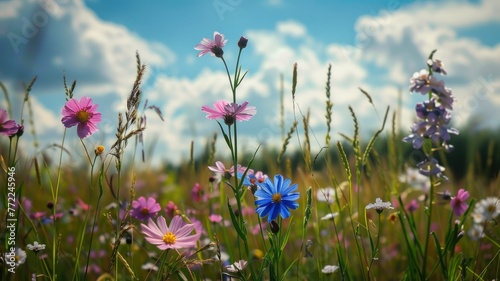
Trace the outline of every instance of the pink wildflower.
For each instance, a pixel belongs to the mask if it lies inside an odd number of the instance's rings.
[[[235,103],[230,103],[224,100],[220,100],[214,103],[214,109],[207,106],[202,106],[202,111],[208,113],[207,118],[210,119],[223,119],[226,125],[232,125],[236,121],[247,121],[251,119],[256,113],[256,108],[252,106],[248,106],[248,102],[246,101],[239,105]]]
[[[158,204],[154,198],[150,197],[146,200],[145,197],[142,196],[132,202],[132,204],[133,209],[131,211],[131,216],[132,216],[140,220],[146,220],[155,216],[161,209],[160,205]]]
[[[175,216],[172,220],[169,227],[166,222],[165,218],[163,216],[159,216],[157,220],[157,224],[150,218],[147,225],[141,224],[143,234],[145,235],[145,239],[150,243],[157,246],[160,250],[173,249],[177,249],[194,247],[201,236],[201,232],[196,232],[192,234],[193,230],[197,230],[195,224],[186,224],[180,216]]]
[[[458,192],[456,197],[452,198],[451,202],[451,206],[455,215],[458,216],[462,216],[460,215],[464,214],[468,207],[469,206],[463,202],[469,198],[469,193],[463,189],[460,189]]]
[[[214,214],[210,214],[212,215],[209,215],[208,219],[212,222],[214,223],[218,223],[222,221],[222,219],[223,219],[221,215]]]
[[[197,56],[200,57],[210,52],[212,56],[222,57],[223,53],[222,49],[225,45],[227,41],[227,40],[224,39],[224,35],[219,33],[220,32],[214,32],[214,40],[209,39],[207,38],[203,38],[201,42],[194,47],[195,50],[199,50],[200,51]]]
[[[66,102],[66,103],[62,110],[62,116],[63,114],[62,122],[67,129],[76,125],[77,125],[77,133],[80,138],[85,138],[98,131],[97,125],[101,120],[101,113],[97,112],[96,110],[98,106],[97,104],[93,105],[91,99],[87,97],[82,97],[79,101],[73,98]]]
[[[13,120],[8,120],[7,112],[5,110],[1,109],[0,110],[0,134],[2,134],[6,136],[10,136],[15,135],[18,131],[18,127],[15,121]]]

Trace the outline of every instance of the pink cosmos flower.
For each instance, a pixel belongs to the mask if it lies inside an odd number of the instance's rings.
[[[201,236],[201,232],[197,232],[195,224],[188,224],[184,222],[180,216],[175,216],[172,220],[169,227],[164,217],[160,215],[157,220],[157,224],[150,218],[147,225],[141,224],[143,234],[145,235],[145,239],[150,243],[157,246],[160,250],[173,249],[178,249],[194,247]],[[192,233],[194,229],[195,233],[193,235]]]
[[[18,127],[15,121],[13,120],[8,120],[7,112],[5,110],[1,109],[0,110],[0,134],[2,134],[6,136],[11,136],[17,133],[18,129]]]
[[[223,52],[222,49],[225,45],[227,41],[227,40],[224,39],[224,35],[219,33],[220,32],[214,32],[214,40],[209,39],[207,38],[203,38],[201,42],[194,47],[195,50],[199,50],[200,51],[197,56],[200,57],[210,52],[212,56],[222,57]]]
[[[158,204],[154,198],[150,197],[146,200],[145,197],[142,196],[132,202],[132,204],[133,209],[131,211],[131,216],[132,216],[140,220],[146,220],[151,218],[155,216],[161,209],[160,205]]]
[[[97,125],[101,120],[101,113],[97,112],[96,110],[98,106],[97,104],[93,105],[91,99],[87,97],[82,97],[79,101],[73,98],[66,102],[66,103],[62,110],[62,116],[63,114],[62,122],[67,129],[76,125],[77,125],[77,133],[80,138],[85,138],[98,131]]]
[[[465,213],[466,209],[467,211],[468,205],[463,202],[469,198],[469,193],[463,189],[460,189],[458,192],[456,197],[452,198],[451,202],[451,206],[455,215],[460,216]]]
[[[241,121],[247,121],[251,119],[256,113],[256,108],[252,106],[247,106],[248,102],[246,101],[240,105],[222,100],[218,100],[214,105],[214,109],[207,106],[202,106],[202,111],[208,113],[207,118],[210,119],[223,119],[226,125],[232,125],[236,120]]]

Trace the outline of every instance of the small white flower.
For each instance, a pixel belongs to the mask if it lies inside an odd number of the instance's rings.
[[[327,265],[322,269],[322,273],[328,274],[332,274],[333,273],[339,269],[339,266],[333,265]]]
[[[322,188],[317,191],[317,200],[322,202],[326,202],[329,204],[333,203],[335,200],[336,192],[334,188],[330,187],[325,187],[327,188]]]
[[[321,220],[332,220],[337,216],[338,216],[339,213],[337,212],[333,213],[330,213],[322,217]]]
[[[496,218],[500,213],[500,199],[496,197],[488,197],[481,200],[475,205],[474,211],[472,215],[475,223],[481,223],[488,222]]]
[[[4,256],[4,262],[6,262],[10,264],[14,263],[15,267],[17,267],[20,265],[25,263],[27,256],[25,251],[19,248],[16,248],[15,255],[13,256],[8,255],[11,253],[5,253]]]
[[[149,262],[145,264],[140,267],[144,270],[151,271],[158,271],[158,266],[157,266],[154,264],[150,262]]]
[[[40,244],[36,241],[34,241],[33,245],[29,244],[27,245],[28,249],[35,252],[35,253],[39,253],[38,252],[45,249],[46,245],[44,244]]]
[[[247,261],[243,260],[239,260],[241,261],[236,262],[231,265],[225,267],[227,271],[235,273],[243,270],[247,265]]]
[[[376,198],[376,202],[375,203],[371,203],[366,206],[366,209],[374,209],[379,213],[380,213],[385,209],[394,209],[391,205],[391,203],[389,202],[383,202],[380,198]]]

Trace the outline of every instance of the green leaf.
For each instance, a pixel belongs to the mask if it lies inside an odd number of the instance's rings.
[[[283,251],[286,245],[289,238],[289,237],[292,227],[293,224],[291,222],[290,225],[287,229],[287,231],[284,237],[281,245],[280,250]]]
[[[221,124],[217,121],[218,124],[224,137],[226,143],[232,152],[233,149],[232,144],[228,136],[225,132]]]
[[[440,243],[435,233],[433,231],[431,234],[434,239],[435,245],[436,243],[436,248],[438,255],[438,260],[439,264],[441,267],[442,273],[445,280],[449,280],[447,275],[448,275],[447,271],[446,262],[444,259],[445,257],[440,245]]]

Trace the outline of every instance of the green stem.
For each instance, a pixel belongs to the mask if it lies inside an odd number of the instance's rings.
[[[426,267],[428,251],[428,247],[430,239],[430,231],[432,219],[432,215],[434,198],[434,185],[432,175],[430,178],[430,195],[429,193],[430,198],[428,210],[428,218],[426,228],[426,232],[424,248],[422,275],[423,278],[426,278]]]
[[[233,98],[233,103],[236,103],[236,90],[233,84],[227,64],[224,58],[222,56],[221,59],[222,60],[225,67],[231,89]]]
[[[370,263],[368,267],[368,278],[370,281],[371,268],[378,252],[380,239],[381,229],[381,213],[376,212],[378,213],[378,230],[376,243],[374,249],[372,253],[372,257]]]
[[[97,219],[97,215],[99,207],[99,203],[102,195],[102,190],[99,194],[98,200],[96,206],[93,223],[92,222],[92,227],[90,235],[90,239],[89,244],[87,256],[85,269],[84,280],[86,280],[88,268],[90,257],[90,252],[92,247],[92,243],[94,231]],[[97,154],[96,154],[92,163],[91,164],[91,185],[90,185],[92,190],[94,189],[93,180],[93,174],[95,163],[97,158]],[[88,215],[89,211],[88,209],[86,217],[86,221],[88,219]],[[90,194],[94,193],[91,190]],[[103,166],[102,169],[104,168]],[[90,206],[90,201],[89,204]]]

